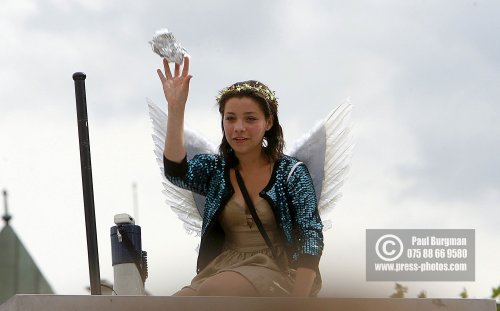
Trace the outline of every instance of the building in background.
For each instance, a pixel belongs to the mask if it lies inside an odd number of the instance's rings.
[[[13,229],[9,224],[11,217],[8,212],[7,203],[7,193],[4,189],[3,193],[4,199],[5,212],[2,218],[5,224],[0,233],[0,304],[1,304],[16,294],[53,294],[53,290],[18,237]]]

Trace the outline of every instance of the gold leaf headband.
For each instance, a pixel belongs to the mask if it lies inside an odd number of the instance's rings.
[[[221,98],[225,95],[233,92],[238,93],[247,91],[248,92],[257,92],[263,96],[269,104],[277,101],[275,94],[275,92],[270,90],[265,86],[259,83],[252,85],[248,83],[242,83],[240,84],[232,85],[221,90],[216,98],[217,102],[220,102]]]

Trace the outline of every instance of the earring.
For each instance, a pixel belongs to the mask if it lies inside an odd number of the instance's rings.
[[[265,148],[268,146],[268,141],[266,137],[264,136],[262,140],[262,147]]]

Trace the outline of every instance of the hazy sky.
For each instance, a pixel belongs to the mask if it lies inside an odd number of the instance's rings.
[[[149,252],[150,274],[146,288],[155,295],[168,295],[190,282],[195,272],[197,239],[185,235],[180,222],[166,206],[161,191],[160,173],[155,161],[145,98],[149,97],[160,105],[165,105],[160,83],[155,72],[162,62],[147,43],[158,28],[170,28],[192,57],[192,81],[186,122],[218,143],[220,139],[219,117],[215,105],[216,91],[236,81],[258,79],[272,86],[280,100],[280,117],[289,146],[348,96],[354,104],[353,120],[356,144],[350,177],[343,191],[345,195],[332,215],[334,228],[325,233],[325,250],[321,263],[324,285],[322,295],[386,297],[392,293],[393,282],[365,282],[365,228],[476,228],[476,282],[401,282],[410,288],[410,298],[425,288],[429,297],[455,297],[466,286],[471,297],[484,298],[500,283],[499,257],[500,173],[496,161],[500,154],[500,38],[500,1],[394,1],[149,1],[47,0],[41,1],[3,0],[0,4],[0,187],[9,190],[11,223],[57,294],[81,294],[89,284],[74,91],[72,73],[85,71],[101,272],[101,278],[113,281],[109,232],[115,213],[133,213],[132,184],[137,182],[139,209],[138,222],[143,228],[143,248]]]

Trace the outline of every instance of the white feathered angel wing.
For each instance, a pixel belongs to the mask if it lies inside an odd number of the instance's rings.
[[[153,127],[153,132],[152,136],[155,148],[154,150],[158,164],[160,168],[163,181],[164,190],[162,191],[166,197],[166,202],[176,214],[183,223],[185,229],[188,234],[200,235],[201,232],[203,209],[205,197],[180,188],[169,182],[165,177],[163,171],[163,154],[165,142],[167,116],[165,112],[160,108],[150,99],[146,98]],[[187,154],[187,158],[191,159],[194,155],[204,153],[216,153],[216,148],[206,139],[202,135],[187,127],[184,128],[185,141],[185,147]]]
[[[328,215],[342,196],[341,188],[347,176],[348,171],[350,167],[350,157],[353,146],[351,139],[351,134],[350,117],[352,109],[352,105],[348,99],[335,109],[323,120],[314,127],[310,132],[299,139],[291,150],[289,154],[306,164],[313,180],[318,201],[318,208],[326,231],[331,228],[331,222],[328,218]]]

